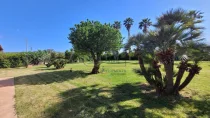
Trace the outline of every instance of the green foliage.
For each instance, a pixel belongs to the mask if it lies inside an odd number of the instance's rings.
[[[0,52],[4,51],[3,50],[2,46],[0,44]]]
[[[121,22],[119,21],[115,21],[113,25],[111,26],[114,28],[119,30],[121,27]]]
[[[37,50],[39,51],[31,52],[27,52],[26,54],[28,59],[30,63],[34,65],[38,65],[40,62],[44,62],[45,58],[46,57],[47,58],[45,55],[48,55],[46,51]]]
[[[144,20],[143,18],[141,22],[139,22],[139,28],[143,30],[144,33],[147,33],[148,31],[148,27],[152,25],[152,23],[149,18],[145,18]]]
[[[22,53],[6,53],[6,58],[10,63],[10,67],[13,68],[19,67],[23,66],[23,60],[24,54]]]
[[[80,52],[98,53],[102,54],[102,52],[107,51],[113,49],[119,48],[121,44],[121,36],[120,32],[112,27],[111,26],[110,24],[101,24],[100,22],[96,21],[92,21],[86,20],[88,21],[83,21],[79,24],[76,24],[75,27],[70,29],[71,33],[70,33],[68,38],[72,44],[75,50],[82,51]]]
[[[174,67],[174,57],[175,59],[174,53],[180,54],[180,52],[188,55],[196,64],[206,56],[209,55],[208,49],[201,47],[206,47],[198,42],[202,40],[201,36],[203,27],[199,26],[202,21],[202,12],[196,11],[186,11],[182,9],[172,9],[163,14],[158,18],[157,17],[157,22],[154,26],[154,30],[149,32],[148,33],[147,29],[151,24],[150,19],[145,19],[139,24],[139,28],[143,29],[144,34],[140,33],[129,38],[128,42],[125,46],[125,49],[130,49],[131,46],[135,46],[135,52],[139,57],[139,61],[140,67],[144,76],[145,76],[146,80],[149,80],[149,83],[154,85],[159,93],[165,93],[170,94],[172,93],[177,94],[180,83],[186,69],[185,63],[180,63],[183,65],[179,69],[176,79],[175,86],[174,85],[174,77],[173,73]],[[198,66],[189,70],[188,76],[185,79],[185,81],[181,88],[184,88],[200,70]],[[160,69],[159,61],[164,65],[165,76],[162,76]],[[147,71],[144,66],[144,62],[151,64]],[[197,42],[195,43],[188,43],[190,42]],[[180,50],[184,48],[184,51]]]
[[[46,65],[48,68],[52,66],[53,65],[52,62],[48,62]]]
[[[71,31],[68,38],[72,44],[74,49],[80,52],[90,53],[94,61],[94,68],[91,72],[95,74],[99,72],[98,71],[100,65],[99,63],[102,53],[106,51],[117,50],[121,47],[121,38],[122,40],[121,34],[118,30],[114,28],[109,24],[102,24],[98,21],[92,21],[86,20],[88,21],[83,21],[79,23],[81,24],[76,24],[74,28],[70,28],[70,32]]]
[[[134,21],[133,20],[133,19],[129,17],[130,18],[126,18],[124,21],[124,25],[128,31],[129,33],[131,26],[132,26]]]
[[[23,66],[28,67],[29,64],[37,65],[41,63],[42,62],[48,62],[50,61],[49,57],[51,52],[49,52],[46,50],[39,50],[37,51],[31,52],[29,52],[25,53],[27,52],[11,53],[0,53],[0,68],[14,68]],[[64,57],[63,55],[62,57]]]
[[[1,53],[0,54],[0,68],[9,68],[11,64],[9,61],[8,59],[7,61],[5,54]]]
[[[65,58],[67,61],[67,63],[70,63],[71,61],[72,56],[72,52],[71,52],[67,50],[65,52]]]
[[[46,63],[48,64],[44,64],[48,67],[51,67],[53,64],[55,68],[58,69],[64,68],[64,67],[67,62],[65,58],[65,57],[64,53],[62,53],[58,52],[60,53],[52,52],[50,54],[50,60]]]
[[[18,67],[23,66],[24,59],[23,61],[24,54],[22,53],[1,53],[0,56],[0,68],[14,68]]]
[[[23,58],[23,65],[27,68],[29,64],[29,59],[28,59],[26,54]]]
[[[66,64],[66,60],[64,59],[57,59],[55,60],[54,60],[53,64],[57,70],[58,69],[64,68],[65,64]]]

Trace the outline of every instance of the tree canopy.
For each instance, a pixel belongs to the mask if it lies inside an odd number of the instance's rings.
[[[68,38],[72,44],[74,49],[82,52],[86,52],[91,54],[94,61],[94,67],[96,68],[93,73],[98,73],[99,66],[99,62],[101,55],[104,51],[109,51],[119,49],[121,45],[121,38],[122,38],[121,34],[118,30],[114,28],[109,24],[102,24],[98,21],[91,21],[89,20],[85,21],[79,22],[81,23],[74,26],[76,27],[70,28],[70,33]]]

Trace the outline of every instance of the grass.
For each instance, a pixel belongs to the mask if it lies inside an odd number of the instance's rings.
[[[174,99],[169,97],[167,98],[157,98],[153,89],[146,84],[144,77],[134,72],[134,70],[140,68],[136,61],[130,61],[125,64],[124,62],[116,63],[106,62],[102,63],[101,68],[102,73],[95,75],[88,74],[92,68],[92,64],[88,63],[68,64],[64,69],[56,70],[52,67],[47,69],[45,66],[35,66],[31,68],[4,69],[0,69],[0,77],[13,76],[15,77],[16,105],[17,114],[19,118],[55,118],[53,117],[62,118],[92,118],[90,117],[99,118],[110,118],[121,117],[123,118],[148,117],[202,117],[206,118],[210,117],[210,85],[209,87],[210,79],[210,62],[201,62],[200,64],[202,68],[200,75],[197,75],[192,81],[189,86],[182,91],[182,97]],[[73,71],[70,72],[71,67]]]

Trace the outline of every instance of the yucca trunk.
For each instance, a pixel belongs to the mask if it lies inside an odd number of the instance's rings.
[[[173,79],[173,64],[171,61],[170,63],[164,64],[164,70],[165,68],[167,82],[166,83],[166,91],[164,91],[168,94],[171,94],[173,90],[173,84],[174,86]]]

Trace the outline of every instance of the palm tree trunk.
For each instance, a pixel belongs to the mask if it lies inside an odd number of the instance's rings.
[[[176,81],[174,85],[173,92],[176,94],[178,94],[178,91],[180,83],[186,69],[187,68],[186,63],[181,63],[179,69],[177,76]]]
[[[151,79],[150,74],[149,76],[144,65],[144,63],[142,58],[139,54],[138,59],[141,70],[142,73],[147,81],[150,85],[154,85],[154,81]]]
[[[131,53],[131,49],[129,47],[129,53],[128,51],[129,55],[128,53],[129,59],[130,60],[131,60],[130,53]],[[128,41],[130,38],[130,29],[128,29]]]
[[[128,41],[130,38],[130,28],[128,31]]]
[[[138,59],[141,70],[143,74],[146,74],[146,68],[145,68],[143,60],[141,56],[139,54]]]
[[[179,86],[178,90],[180,91],[188,85],[191,81],[195,75],[196,73],[192,71],[190,72],[189,73],[184,82]]]
[[[171,94],[173,90],[173,62],[171,62],[167,64],[164,64],[164,68],[165,68],[167,83],[166,81],[166,92],[167,94]]]

